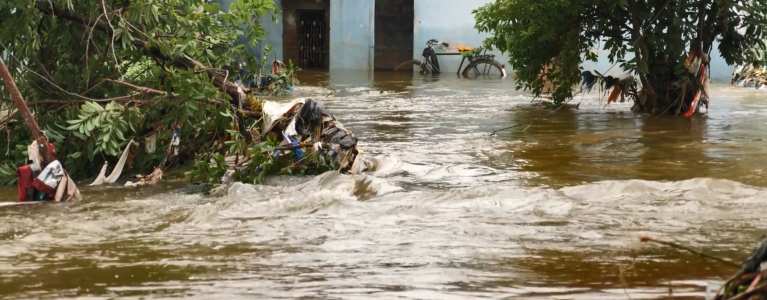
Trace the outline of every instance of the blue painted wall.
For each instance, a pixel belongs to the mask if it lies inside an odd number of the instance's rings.
[[[476,47],[480,46],[488,34],[484,33],[480,34],[474,27],[475,21],[471,11],[495,0],[414,0],[415,21],[414,26],[414,46],[413,57],[420,58],[427,39],[434,39],[448,43],[451,47],[446,51],[455,52],[455,46],[467,46]],[[461,60],[461,56],[439,56],[440,68],[445,72],[456,72]],[[503,64],[507,64],[507,57],[499,52],[495,52],[497,61]],[[511,71],[507,65],[507,71]]]
[[[331,0],[330,3],[330,69],[361,70],[372,70],[373,66],[374,44],[374,16],[375,0]]]

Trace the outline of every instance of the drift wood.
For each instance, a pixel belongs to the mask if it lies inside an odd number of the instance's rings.
[[[640,242],[650,242],[659,244],[681,250],[687,251],[694,254],[698,255],[699,257],[711,259],[719,262],[730,267],[736,268],[740,268],[739,264],[714,256],[688,247],[675,243],[666,241],[662,241],[658,240],[648,237],[640,237]]]

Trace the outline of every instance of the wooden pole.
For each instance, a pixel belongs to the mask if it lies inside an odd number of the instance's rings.
[[[9,90],[11,97],[29,129],[40,147],[40,153],[42,153],[44,165],[46,165],[52,161],[49,150],[47,138],[42,133],[36,121],[19,91],[11,75],[1,56],[0,58],[0,78],[4,83],[5,87]]]

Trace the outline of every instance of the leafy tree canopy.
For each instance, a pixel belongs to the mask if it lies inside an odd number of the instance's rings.
[[[245,35],[254,47],[266,34],[259,21],[271,11],[276,22],[276,11],[273,0],[239,0],[228,9],[199,0],[4,0],[0,4],[0,51],[10,54],[6,60],[24,97],[48,136],[55,144],[59,158],[71,174],[94,175],[105,158],[113,160],[130,138],[144,144],[144,138],[156,135],[158,151],[142,154],[137,170],[150,170],[161,160],[175,128],[181,128],[181,157],[193,157],[203,151],[213,151],[229,140],[241,140],[244,127],[243,116],[259,117],[256,112],[247,111],[247,104],[253,100],[251,92],[239,88],[232,82],[235,75],[222,68],[246,62],[253,66],[259,64],[245,49],[245,45],[234,45],[239,36]],[[0,176],[26,161],[23,152],[31,140],[29,133],[12,109],[8,92],[0,88],[0,127],[12,142],[0,147],[3,154],[10,153],[0,171]]]
[[[767,34],[767,6],[762,1],[740,0],[498,0],[474,10],[478,31],[491,33],[485,44],[507,53],[517,80],[517,89],[529,89],[537,96],[545,92],[541,73],[553,84],[552,97],[558,104],[573,96],[572,86],[580,82],[583,61],[596,61],[595,47],[609,52],[609,60],[628,72],[638,75],[643,91],[651,96],[652,104],[646,106],[645,111],[660,112],[671,106],[685,90],[679,88],[679,81],[694,84],[691,74],[685,73],[684,62],[691,50],[710,54],[714,41],[718,42],[718,51],[728,64],[756,63],[765,47],[764,39]]]

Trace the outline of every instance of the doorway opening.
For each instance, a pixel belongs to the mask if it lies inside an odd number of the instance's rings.
[[[330,0],[282,0],[283,12],[283,56],[285,64],[290,60],[296,65],[303,69],[328,69],[329,63],[329,22]]]
[[[414,17],[414,0],[375,0],[375,37],[374,70],[394,70],[399,63],[413,59]]]
[[[304,69],[327,69],[328,53],[326,46],[328,37],[326,33],[325,10],[297,10],[298,21],[296,25],[298,28],[298,47],[299,55],[298,66]]]

